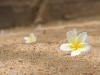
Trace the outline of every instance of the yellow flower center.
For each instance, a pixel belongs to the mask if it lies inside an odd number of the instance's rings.
[[[75,38],[72,42],[71,40],[70,48],[74,51],[79,49],[80,48],[84,47],[84,44],[80,43],[82,42],[76,39]]]

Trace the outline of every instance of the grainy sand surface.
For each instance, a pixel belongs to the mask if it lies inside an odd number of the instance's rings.
[[[100,20],[92,20],[94,19],[86,21],[82,21],[62,22],[63,21],[59,22],[51,23],[45,26],[39,25],[35,27],[34,26],[26,27],[19,27],[11,29],[1,30],[0,35],[0,75],[100,75]],[[80,31],[84,31],[88,32],[90,42],[92,46],[91,50],[89,53],[83,54],[79,56],[75,57],[71,57],[65,53],[59,50],[59,46],[63,43],[66,42],[66,32],[73,29],[73,28],[77,28]],[[23,37],[28,35],[32,32],[34,32],[36,35],[38,39],[36,43],[30,44],[25,44],[23,38]]]

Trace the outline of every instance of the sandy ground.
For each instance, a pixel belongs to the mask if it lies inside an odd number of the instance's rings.
[[[19,27],[11,29],[1,30],[0,33],[0,75],[100,75],[100,50],[99,52],[100,44],[100,19],[96,20],[95,20],[91,19],[93,20],[76,21],[66,22],[58,21],[60,22],[50,23],[47,25],[43,26],[39,25],[35,27],[34,26],[26,27]],[[65,53],[59,50],[59,46],[63,43],[66,42],[66,32],[74,28],[75,28],[76,28],[81,31],[87,31],[88,33],[90,42],[92,46],[91,51],[91,52],[75,57],[71,57]],[[28,34],[32,32],[33,32],[36,34],[38,39],[36,43],[34,44],[25,44],[23,38],[23,37],[28,35]]]

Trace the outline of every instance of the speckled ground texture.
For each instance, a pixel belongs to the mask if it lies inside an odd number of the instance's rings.
[[[100,32],[100,20],[99,18],[97,19],[93,19],[81,21],[80,19],[76,21],[70,21],[66,22],[62,21],[49,23],[46,25],[42,25],[40,24],[34,27],[35,26],[23,27],[19,27],[2,30],[1,28],[0,33],[0,75],[100,75]],[[66,32],[73,29],[73,28],[77,28],[80,31],[84,31],[88,32],[90,43],[92,47],[90,52],[85,54],[79,55],[81,56],[72,57],[69,55],[59,50],[60,45],[65,42],[67,42],[66,39]],[[36,34],[37,38],[38,39],[36,43],[30,44],[25,44],[23,38],[31,33],[32,32],[33,32]]]

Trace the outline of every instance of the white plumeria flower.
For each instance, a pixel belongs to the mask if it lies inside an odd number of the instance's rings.
[[[65,43],[60,46],[60,50],[65,51],[70,51],[71,52],[71,56],[76,56],[82,53],[83,52],[88,52],[90,49],[90,45],[88,41],[88,39],[87,32],[84,32],[78,33],[76,29],[75,29],[72,31],[67,32],[67,37],[68,43]]]
[[[25,43],[34,43],[38,40],[37,39],[34,33],[31,33],[28,37],[24,37]]]

